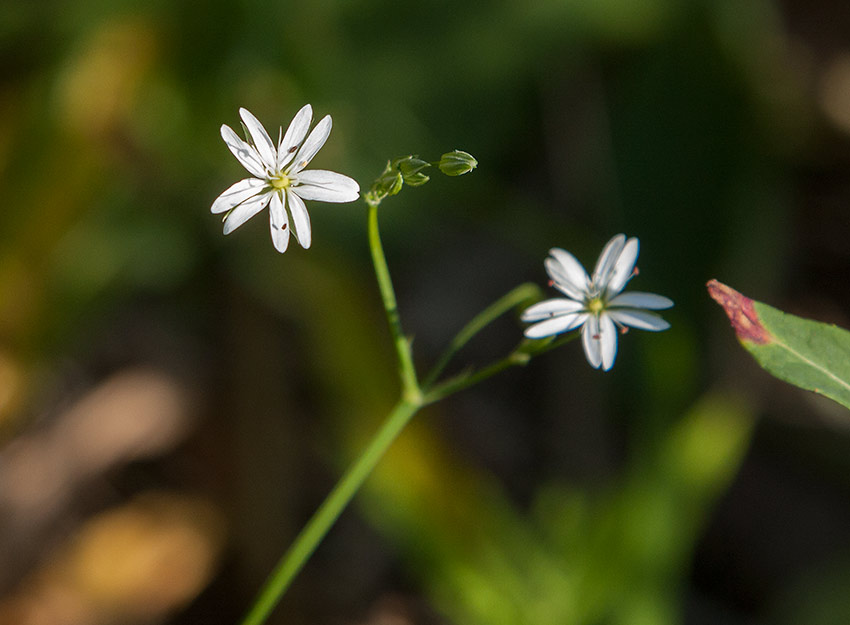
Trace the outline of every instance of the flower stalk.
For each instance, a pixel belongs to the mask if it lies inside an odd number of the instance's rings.
[[[529,303],[539,300],[542,295],[541,289],[533,283],[526,283],[517,287],[478,314],[453,338],[445,352],[441,355],[436,364],[425,378],[422,385],[425,389],[431,387],[443,372],[453,357],[476,335],[491,323],[501,316],[525,303]]]
[[[424,397],[423,404],[428,405],[435,403],[447,397],[479,383],[513,366],[525,366],[533,357],[557,348],[576,339],[579,335],[574,333],[554,340],[524,340],[508,355],[478,370],[467,370],[438,384],[423,386]]]
[[[243,620],[241,625],[259,625],[263,624],[291,584],[295,577],[313,553],[395,439],[422,405],[421,401],[413,402],[403,399],[392,410],[365,450],[345,473],[296,538],[270,575],[252,607]]]
[[[412,356],[411,341],[403,334],[395,293],[381,242],[378,221],[378,208],[380,201],[367,201],[368,209],[368,233],[371,255],[378,285],[395,349],[398,362],[400,380],[402,387],[402,397],[413,402],[421,402],[421,391],[418,383]]]

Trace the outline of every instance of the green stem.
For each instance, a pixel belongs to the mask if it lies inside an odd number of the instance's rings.
[[[483,368],[473,372],[464,372],[431,388],[427,387],[422,404],[428,405],[436,402],[487,379],[511,366],[524,366],[535,356],[549,351],[570,342],[579,336],[578,331],[562,337],[546,342],[535,340],[526,340],[521,343],[507,356]]]
[[[386,314],[388,323],[396,351],[402,388],[402,396],[411,401],[418,402],[421,397],[421,392],[413,362],[410,342],[403,334],[395,295],[380,237],[377,214],[378,202],[367,202],[369,211],[368,216],[368,232],[371,254],[378,284]]]
[[[462,390],[474,385],[496,374],[513,365],[525,365],[530,357],[530,355],[515,351],[507,356],[473,373],[467,373],[461,374],[442,383],[427,391],[424,396],[424,404],[431,404]]]
[[[294,579],[395,439],[412,417],[424,404],[413,363],[410,342],[403,334],[394,291],[380,238],[377,216],[378,201],[367,200],[369,244],[376,276],[397,356],[402,387],[402,396],[366,449],[342,477],[278,563],[243,621],[241,625],[260,625],[264,623]]]
[[[272,572],[250,610],[241,625],[261,625],[268,617],[296,576],[395,439],[423,403],[401,400],[393,409],[364,452],[346,472],[303,529]]]
[[[539,297],[540,288],[532,283],[526,283],[518,286],[477,315],[456,335],[422,383],[422,387],[426,389],[431,387],[457,352],[480,331],[499,317],[524,302]]]
[[[263,625],[287,589],[396,438],[420,408],[486,379],[513,365],[524,364],[534,355],[561,344],[567,340],[554,341],[541,345],[539,341],[525,341],[506,357],[474,373],[458,376],[434,387],[424,397],[418,381],[412,358],[410,342],[403,334],[394,291],[380,238],[377,217],[378,200],[367,201],[369,243],[376,276],[398,360],[403,397],[395,406],[365,450],[345,473],[317,510],[275,567],[241,625]],[[477,333],[496,318],[522,301],[533,296],[534,285],[521,285],[476,316],[454,339],[428,378],[429,388],[458,350]]]

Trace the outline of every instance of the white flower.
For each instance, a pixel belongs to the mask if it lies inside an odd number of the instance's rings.
[[[281,133],[276,147],[260,122],[247,109],[241,108],[239,112],[247,132],[249,142],[245,142],[227,125],[221,126],[221,135],[230,150],[248,172],[255,176],[241,180],[224,191],[212,204],[211,213],[228,213],[224,220],[224,235],[229,234],[268,205],[270,213],[270,228],[274,247],[284,253],[290,241],[290,221],[296,237],[303,249],[311,246],[311,229],[309,215],[303,200],[315,200],[329,202],[350,202],[359,198],[359,184],[347,176],[327,170],[303,170],[325,143],[331,131],[332,121],[329,115],[324,117],[307,136],[312,118],[312,108],[308,103],[295,115],[285,134]]]
[[[545,268],[552,281],[552,285],[567,296],[544,301],[531,306],[523,312],[521,320],[534,323],[525,329],[524,336],[535,339],[555,335],[581,327],[583,348],[587,359],[592,367],[610,371],[616,357],[618,328],[624,334],[628,326],[651,331],[663,331],[671,326],[659,316],[646,310],[662,310],[674,305],[670,299],[656,294],[639,292],[620,293],[628,282],[637,272],[635,268],[639,247],[638,239],[619,234],[610,240],[601,253],[591,278],[573,255],[560,248],[553,248],[545,262]]]

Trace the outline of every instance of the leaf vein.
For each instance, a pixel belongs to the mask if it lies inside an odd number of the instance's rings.
[[[827,369],[801,354],[786,343],[777,340],[774,335],[775,344],[785,349],[798,358],[835,381],[849,391],[850,391],[850,383],[842,379]],[[817,389],[812,389],[816,392],[822,392]]]

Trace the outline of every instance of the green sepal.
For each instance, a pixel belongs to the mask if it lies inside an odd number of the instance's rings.
[[[424,169],[431,167],[431,164],[414,156],[410,156],[400,159],[397,166],[403,177],[405,183],[411,186],[421,186],[429,181],[430,177],[423,172]]]
[[[397,194],[401,189],[404,183],[403,177],[400,171],[397,170],[395,161],[388,161],[382,174],[376,179],[367,195],[367,200],[370,197],[378,202],[385,197]]]

